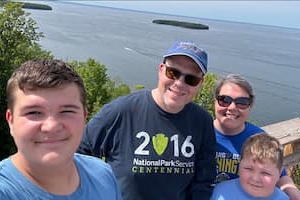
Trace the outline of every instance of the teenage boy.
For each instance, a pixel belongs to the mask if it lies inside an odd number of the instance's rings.
[[[10,128],[10,133],[14,140],[17,147],[17,152],[9,157],[0,162],[0,198],[3,200],[61,199],[76,200],[122,200],[121,194],[116,180],[109,165],[97,158],[78,154],[74,154],[81,140],[84,127],[87,115],[86,98],[86,93],[82,79],[74,70],[70,65],[58,60],[38,60],[26,62],[14,71],[7,84],[7,96],[8,108],[6,114],[6,118]]]

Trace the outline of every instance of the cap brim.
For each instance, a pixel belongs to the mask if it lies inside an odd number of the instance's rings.
[[[189,57],[194,60],[202,72],[205,74],[207,73],[207,71],[203,65],[199,60],[200,59],[198,59],[194,56],[188,53],[179,52],[177,53],[172,53],[163,55],[163,58],[170,57],[168,56],[183,55]]]

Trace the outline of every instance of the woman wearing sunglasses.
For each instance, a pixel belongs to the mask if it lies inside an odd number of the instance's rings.
[[[264,132],[262,129],[247,121],[254,102],[254,95],[252,87],[248,81],[242,76],[234,74],[230,74],[216,82],[215,93],[215,116],[214,125],[218,147],[216,155],[218,166],[216,184],[225,180],[233,179],[238,177],[238,168],[240,161],[240,155],[242,146],[245,140],[254,134]],[[300,200],[300,193],[290,177],[287,175],[285,170],[283,170],[281,177],[277,185],[289,195],[292,200]]]
[[[167,51],[158,67],[158,84],[156,89],[139,91],[119,98],[104,106],[88,123],[78,152],[93,155],[101,158],[105,157],[107,162],[111,165],[121,186],[124,200],[200,200],[209,200],[212,193],[212,187],[216,174],[216,163],[215,156],[216,144],[212,117],[203,109],[192,101],[202,85],[204,75],[207,71],[207,53],[192,42],[178,42]]]

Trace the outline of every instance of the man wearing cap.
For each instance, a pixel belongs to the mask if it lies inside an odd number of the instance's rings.
[[[192,101],[202,85],[204,76],[207,71],[207,53],[192,42],[177,42],[169,49],[163,57],[163,61],[158,68],[158,83],[157,88],[150,90],[145,90],[133,93],[127,96],[119,97],[103,107],[87,124],[78,152],[104,158],[111,165],[121,187],[124,200],[209,200],[212,192],[212,187],[216,174],[216,165],[215,156],[216,144],[212,118],[206,111]]]

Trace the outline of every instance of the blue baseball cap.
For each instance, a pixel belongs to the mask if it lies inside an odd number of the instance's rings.
[[[176,42],[166,53],[163,57],[164,58],[177,55],[184,55],[189,57],[195,61],[201,70],[204,74],[207,72],[207,53],[202,49],[192,42],[186,42],[180,41],[182,42]]]

